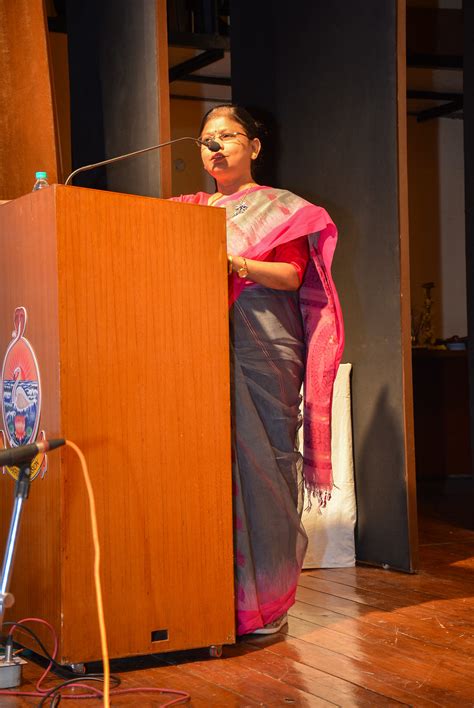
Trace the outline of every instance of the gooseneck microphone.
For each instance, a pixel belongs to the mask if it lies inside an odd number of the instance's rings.
[[[80,167],[73,171],[67,178],[64,184],[68,185],[77,174],[99,167],[107,165],[145,153],[151,151],[185,140],[191,140],[197,144],[205,146],[212,152],[217,152],[221,149],[221,145],[215,140],[210,139],[205,141],[200,140],[200,139],[187,136],[175,139],[159,144],[121,155],[105,160]]]
[[[64,445],[66,441],[63,439],[53,439],[30,444],[3,450],[0,451],[0,467],[7,466],[19,466],[25,463],[32,461],[35,456],[40,453],[44,453]]]

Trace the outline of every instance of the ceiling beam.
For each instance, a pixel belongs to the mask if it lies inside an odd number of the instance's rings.
[[[228,51],[230,50],[230,39],[228,36],[215,34],[210,35],[206,34],[197,34],[189,32],[169,32],[168,37],[168,42],[170,46],[185,48],[192,48],[205,50],[216,49]]]
[[[435,100],[436,101],[453,101],[464,98],[462,93],[444,92],[434,91],[420,90],[416,90],[408,89],[407,92],[407,98],[410,99]]]
[[[432,108],[422,111],[417,114],[417,122],[422,122],[441,117],[446,117],[463,109],[463,97],[454,101]]]
[[[172,83],[173,81],[180,80],[184,77],[193,72],[208,66],[224,58],[224,50],[206,50],[199,55],[174,66],[169,69],[169,82]]]
[[[222,76],[222,77],[217,76],[213,76],[194,74],[189,74],[179,79],[180,81],[196,83],[203,84],[218,85],[225,86],[231,86],[231,78]]]

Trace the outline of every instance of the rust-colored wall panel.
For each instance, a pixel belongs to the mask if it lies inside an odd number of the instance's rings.
[[[170,116],[169,77],[167,24],[167,9],[165,0],[157,0],[156,7],[156,15],[157,77],[159,129],[159,142],[165,142],[171,139]],[[171,179],[171,148],[162,150],[160,158],[160,175],[161,197],[166,198],[172,196]]]
[[[35,170],[47,170],[50,182],[58,182],[57,154],[53,105],[48,56],[46,22],[43,0],[19,0],[13,3],[9,0],[0,0],[0,104],[2,108],[0,112],[0,198],[11,199],[22,195],[33,188]]]

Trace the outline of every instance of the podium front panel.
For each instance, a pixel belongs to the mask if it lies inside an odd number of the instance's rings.
[[[55,187],[6,205],[17,209],[25,199],[32,241],[49,271],[47,282],[30,277],[29,326],[38,344],[38,357],[49,372],[44,390],[44,424],[49,431],[75,441],[85,453],[95,493],[101,543],[103,592],[110,654],[116,657],[220,644],[234,641],[229,366],[225,220],[222,210],[93,190]],[[35,480],[25,512],[25,527],[13,582],[25,586],[10,614],[20,617],[34,608],[37,616],[47,614],[60,633],[60,659],[64,664],[101,658],[93,581],[93,551],[86,492],[79,463],[70,447],[50,456],[56,461],[44,479]],[[8,337],[12,307],[26,297],[24,278],[11,278],[9,299],[2,306],[2,344]],[[48,600],[32,600],[30,588],[38,574],[49,578]],[[40,525],[45,533],[35,540],[43,567],[30,572],[32,538]],[[15,233],[27,233],[23,212],[16,215]],[[47,494],[47,512],[39,497]],[[16,265],[23,274],[23,258]]]

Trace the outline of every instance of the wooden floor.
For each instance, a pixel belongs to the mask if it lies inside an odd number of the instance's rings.
[[[142,659],[141,665],[147,670],[131,670],[128,661],[112,667],[116,671],[120,669],[123,686],[160,686],[189,691],[192,706],[415,706],[474,706],[474,498],[464,496],[451,504],[427,498],[421,505],[420,531],[421,573],[412,576],[368,567],[307,572],[302,575],[296,604],[291,611],[286,631],[273,637],[249,638],[225,649],[223,659],[209,659],[203,651]],[[113,705],[160,706],[168,699],[163,695],[132,695],[114,698]],[[37,705],[38,699],[0,698],[0,706]],[[29,662],[24,677],[30,679],[39,676],[39,667]],[[82,700],[80,706],[100,705],[100,701]],[[26,680],[21,688],[28,690]]]

